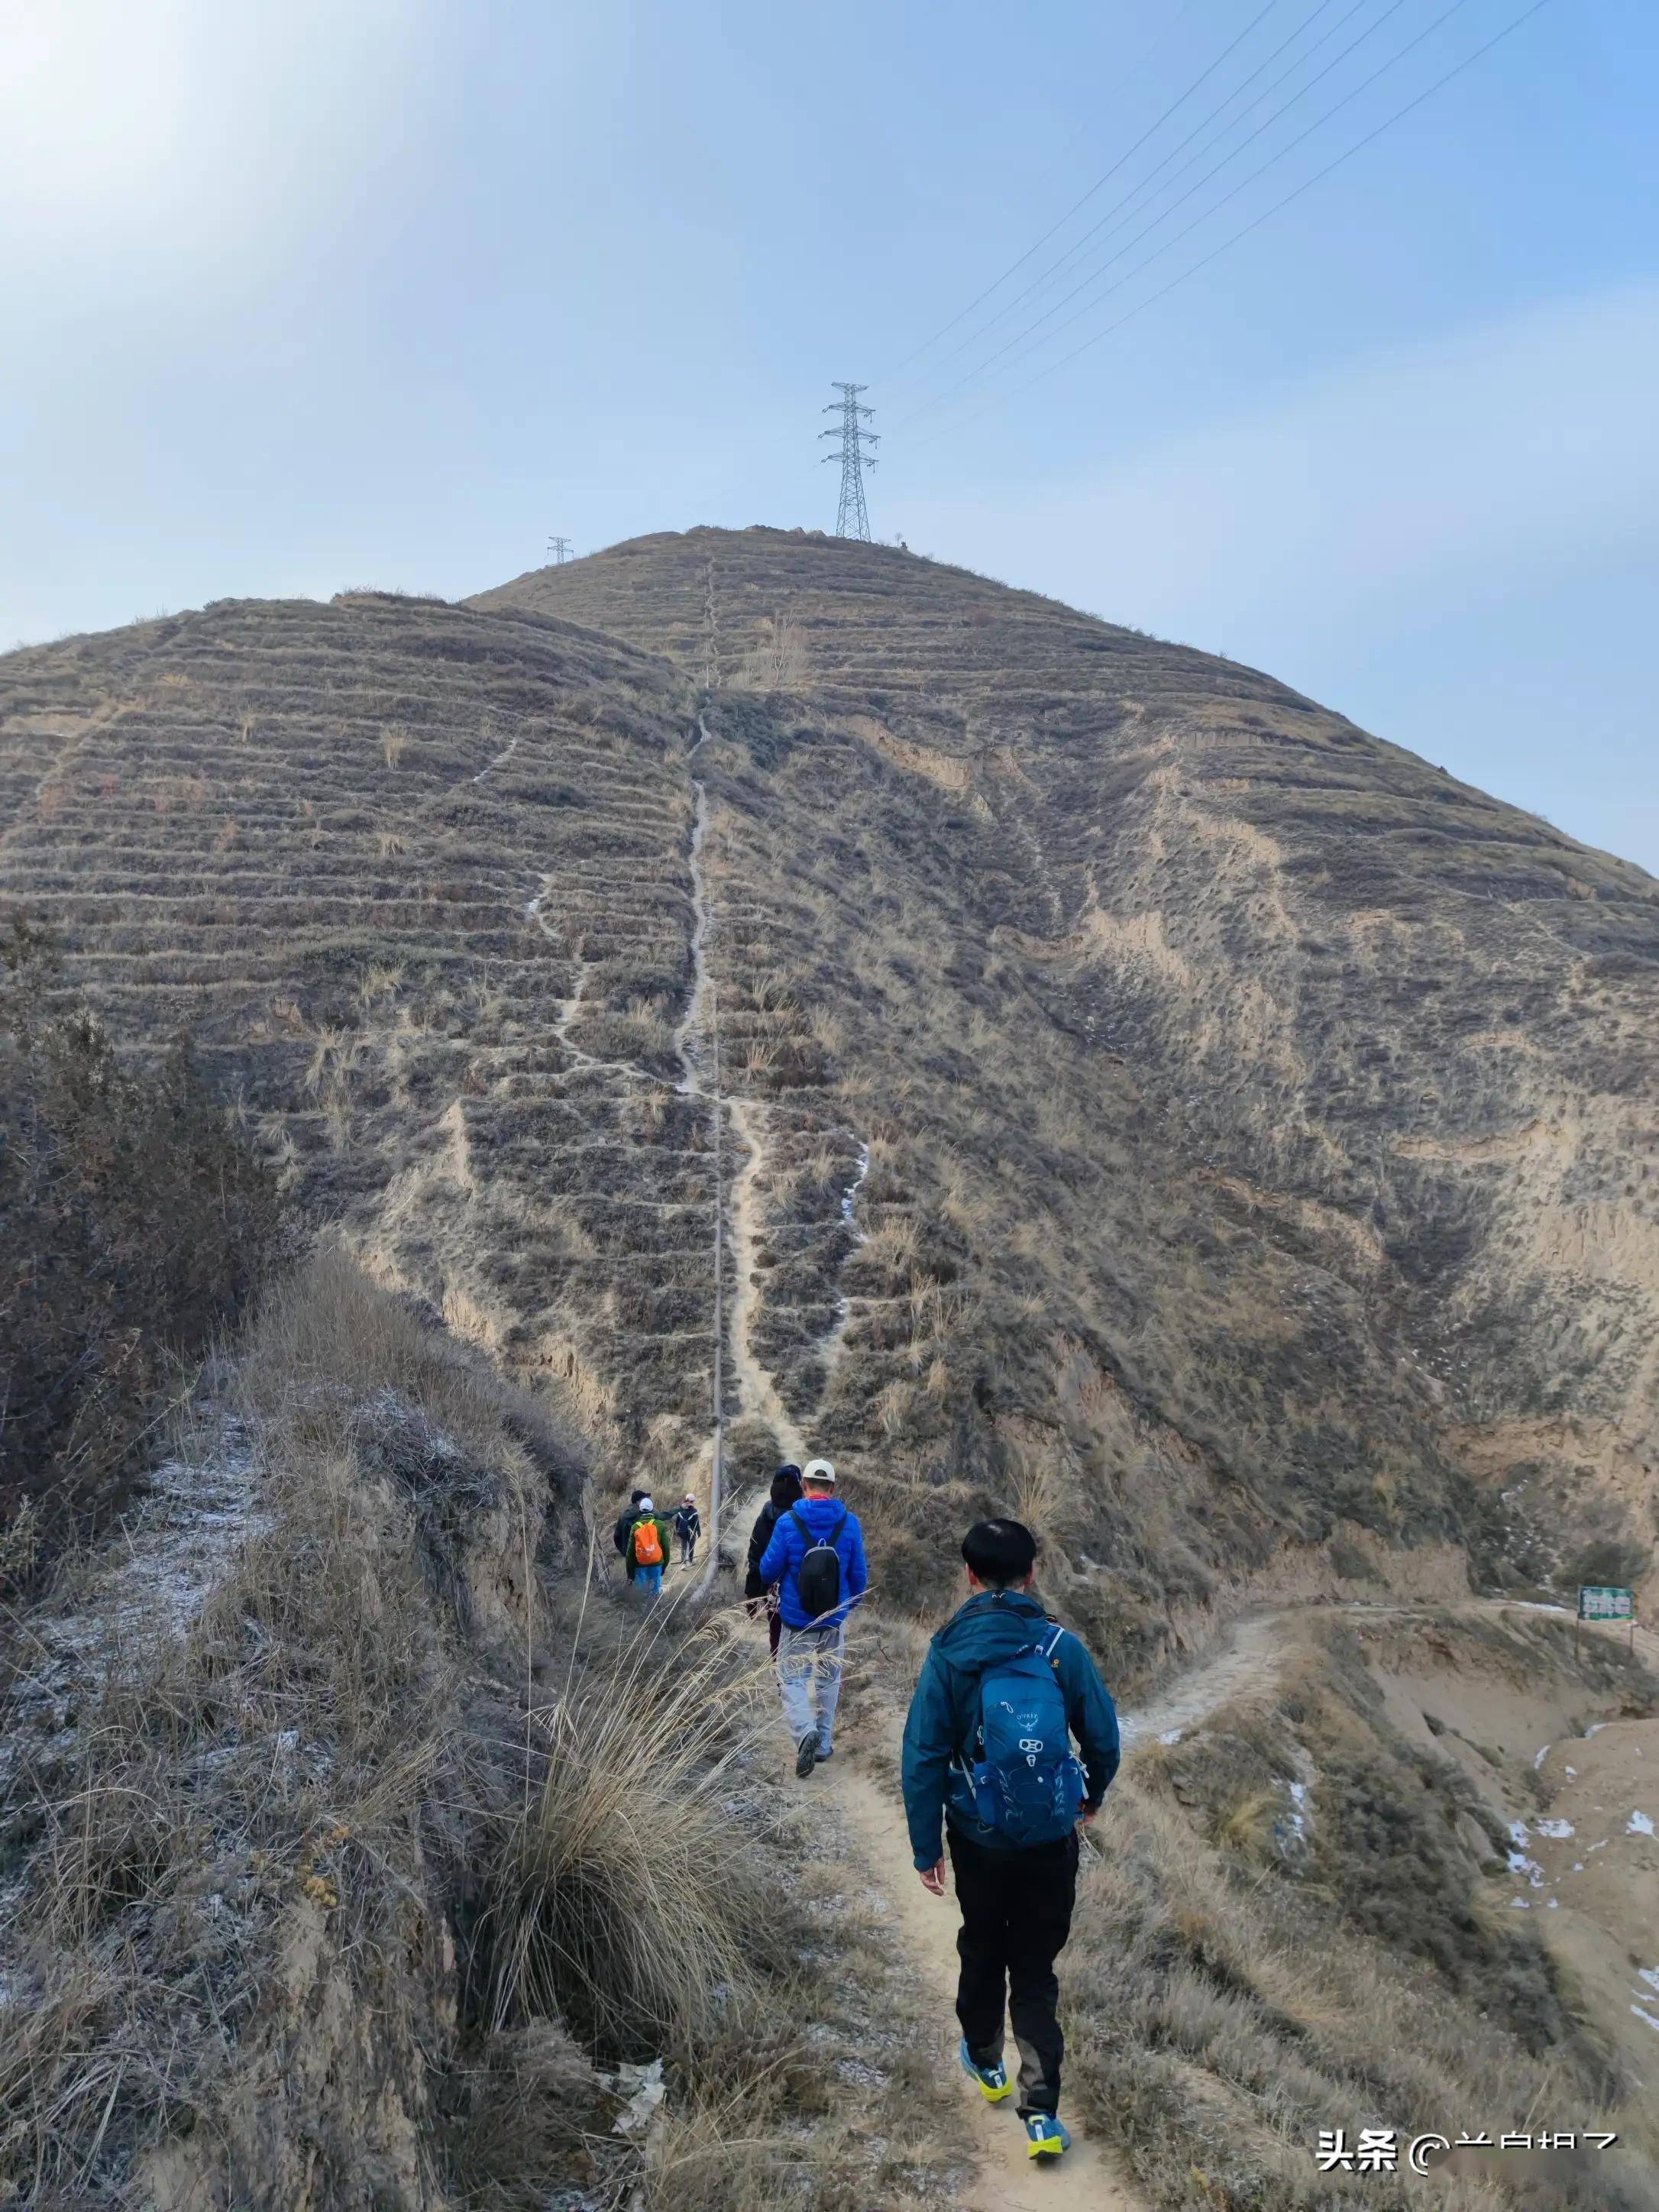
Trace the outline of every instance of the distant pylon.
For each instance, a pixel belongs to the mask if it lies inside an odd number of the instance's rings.
[[[841,460],[842,477],[836,535],[868,542],[871,536],[863,485],[863,469],[877,465],[875,456],[865,453],[865,445],[879,443],[879,436],[862,428],[861,418],[872,419],[873,410],[859,404],[858,396],[867,386],[832,380],[843,398],[822,410],[841,415],[841,425],[819,434],[826,438],[840,436],[840,453],[822,457],[827,461]]]
[[[572,540],[563,536],[550,537],[548,543],[548,550],[554,557],[555,564],[562,565],[572,556]]]

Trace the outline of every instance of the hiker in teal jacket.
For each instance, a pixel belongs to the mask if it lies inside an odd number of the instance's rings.
[[[1035,1844],[1017,1844],[979,1816],[969,1778],[981,1725],[980,1685],[988,1669],[1036,1650],[1052,1668],[1082,1762],[1081,1820],[1092,1819],[1120,1764],[1119,1733],[1115,1709],[1087,1650],[1075,1636],[1053,1625],[1033,1592],[1036,1547],[1029,1531],[1014,1521],[976,1523],[963,1543],[970,1595],[932,1640],[906,1720],[902,1759],[902,1790],[915,1866],[932,1894],[945,1894],[944,1828],[963,1917],[957,2006],[963,2064],[990,2101],[999,2101],[1012,2090],[1002,2057],[1006,2006],[1020,2054],[1019,2103],[1031,2156],[1057,2154],[1070,2141],[1057,2116],[1063,2041],[1058,2022],[1054,1961],[1069,1933],[1078,1862],[1076,1832]]]

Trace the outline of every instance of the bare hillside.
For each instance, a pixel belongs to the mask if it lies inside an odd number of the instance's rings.
[[[1352,1583],[1408,1546],[1443,1587],[1463,1554],[1510,1581],[1638,1572],[1651,1538],[1656,1191],[1650,1176],[1659,889],[1254,673],[889,549],[756,530],[650,538],[520,580],[464,609],[368,592],[319,605],[241,603],[11,655],[0,675],[0,896],[58,933],[66,997],[84,993],[141,1049],[185,1024],[314,1212],[342,1218],[380,1279],[424,1299],[522,1379],[560,1377],[618,1456],[672,1474],[707,1449],[713,1345],[714,1129],[699,1056],[717,1029],[728,1109],[731,1322],[740,1475],[782,1440],[854,1453],[874,1497],[890,1593],[906,1603],[935,1592],[964,1511],[1013,1494],[1047,1534],[1069,1607],[1118,1661],[1147,1659],[1230,1583],[1266,1572]]]
[[[1200,1585],[1219,1561],[1351,1521],[1412,1542],[1455,1533],[1519,1577],[1637,1572],[1652,1535],[1659,1185],[1653,1181],[1659,885],[1365,733],[1261,674],[886,548],[756,529],[644,538],[483,595],[477,605],[559,611],[667,653],[712,693],[710,769],[731,981],[762,965],[799,1021],[751,1079],[770,1097],[781,1169],[761,1329],[810,1346],[832,1291],[809,1230],[822,1205],[787,1160],[805,1095],[878,1141],[860,1218],[877,1236],[840,1255],[855,1296],[837,1428],[934,1482],[959,1472],[973,1435],[1022,1459],[1063,1516],[1077,1469],[1099,1474],[1076,1544],[1117,1566],[1143,1559],[1157,1587]],[[803,1410],[822,1386],[808,1356],[795,1379]]]
[[[0,896],[55,933],[65,957],[62,996],[89,995],[123,1044],[145,1050],[191,1027],[224,1096],[238,1100],[313,1211],[345,1220],[382,1280],[418,1295],[518,1372],[571,1381],[603,1430],[635,1440],[655,1429],[707,1437],[712,1320],[708,1287],[713,1188],[706,1121],[677,1094],[673,1026],[687,992],[690,921],[684,687],[659,661],[561,624],[479,617],[430,602],[360,592],[330,604],[222,602],[201,612],[15,654],[3,664],[0,759],[9,811],[0,831]]]
[[[210,608],[0,660],[0,933],[9,1070],[108,1068],[92,1007],[140,1069],[181,1029],[251,1143],[191,1150],[182,1105],[168,1174],[222,1214],[199,1158],[263,1154],[301,1222],[340,1231],[280,1268],[190,1391],[167,1311],[118,1304],[70,1371],[147,1346],[165,1387],[106,1509],[24,1594],[0,1635],[0,2205],[337,2208],[1008,2211],[1030,2201],[1024,2156],[955,2065],[950,1914],[916,1884],[891,1790],[899,1717],[975,1514],[1014,1509],[1038,1529],[1043,1598],[1093,1644],[1124,1704],[1128,1759],[1094,1834],[1064,1978],[1076,2147],[1046,2195],[1132,2212],[1415,2205],[1416,2180],[1321,2175],[1317,2130],[1606,2124],[1620,2156],[1456,2163],[1442,2183],[1454,2212],[1645,2212],[1655,2198],[1648,1927],[1653,1683],[1632,1651],[1486,1592],[1644,1572],[1654,1533],[1654,1070],[1659,886],[1459,785],[1261,676],[890,550],[764,531],[647,538],[454,606],[380,592]],[[701,1559],[643,1619],[609,1559],[610,1493],[631,1476],[703,1485],[719,1386],[739,1494],[787,1448],[842,1458],[872,1559],[836,1764],[802,1786],[784,1761],[763,1637]],[[165,1164],[174,1087],[153,1085],[141,1123],[10,1110],[43,1158],[59,1126]],[[7,1246],[0,1322],[51,1257],[52,1186]],[[90,1280],[128,1263],[89,1230],[70,1255]]]

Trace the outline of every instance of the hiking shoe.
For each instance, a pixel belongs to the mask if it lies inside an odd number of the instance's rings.
[[[986,2100],[994,2103],[1010,2095],[1012,2087],[1005,2064],[1000,2060],[990,2066],[981,2066],[973,2060],[966,2038],[960,2042],[960,2059],[963,2069],[978,2085]]]
[[[822,1764],[834,1757],[834,1747],[820,1745],[816,1753],[817,1763]]]
[[[805,1778],[811,1775],[819,1755],[816,1734],[807,1734],[799,1740],[795,1769],[798,1778]]]
[[[1055,2116],[1043,2112],[1034,2112],[1025,2118],[1025,2126],[1028,2140],[1028,2155],[1032,2158],[1059,2155],[1070,2147],[1071,2138],[1068,2131]]]

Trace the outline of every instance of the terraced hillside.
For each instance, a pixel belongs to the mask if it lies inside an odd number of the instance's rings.
[[[522,1379],[558,1375],[622,1464],[679,1475],[707,1449],[714,1347],[712,1036],[717,1027],[726,1097],[730,1409],[740,1474],[782,1442],[854,1455],[890,1596],[932,1598],[966,1510],[1013,1494],[1049,1539],[1057,1592],[1118,1665],[1144,1660],[1242,1577],[1461,1578],[1463,1550],[1513,1581],[1640,1572],[1653,1534],[1652,1413],[1659,1249],[1651,1171],[1659,886],[1376,741],[1267,678],[889,549],[761,530],[650,538],[507,586],[465,608],[366,592],[319,605],[242,603],[15,654],[0,666],[0,895],[58,932],[66,994],[88,994],[140,1050],[185,1022],[314,1210],[341,1218],[383,1280],[420,1294]]]
[[[359,592],[329,604],[243,602],[14,654],[5,664],[0,895],[52,929],[64,956],[64,995],[88,994],[121,1040],[141,1052],[190,1026],[226,1096],[236,1098],[315,1211],[343,1218],[382,1279],[420,1295],[522,1375],[558,1371],[617,1440],[693,1452],[705,1447],[712,1347],[708,1277],[713,1195],[708,1115],[675,1087],[683,1072],[673,1031],[687,993],[692,931],[684,689],[659,661],[562,624],[479,616],[429,602]]]
[[[19,913],[56,940],[47,994],[94,1004],[135,1056],[182,1027],[312,1218],[336,1221],[391,1297],[330,1245],[280,1270],[226,1357],[209,1361],[123,1527],[77,1555],[0,1647],[0,2201],[154,2207],[650,2203],[663,2211],[1028,2202],[1024,2147],[960,2076],[949,2003],[951,1921],[919,1887],[890,1784],[901,1711],[969,1518],[1013,1504],[1043,1535],[1042,1595],[1091,1640],[1125,1702],[1129,1758],[1096,1827],[1064,1971],[1074,2149],[1046,2188],[1066,2203],[1171,2212],[1337,2202],[1311,2151],[1322,2127],[1516,2128],[1549,2111],[1620,2136],[1620,2161],[1451,2176],[1448,2204],[1632,2211],[1653,2202],[1646,1923],[1653,1686],[1635,1656],[1534,1604],[1537,1582],[1641,1573],[1654,1536],[1656,884],[1383,745],[1265,678],[890,550],[775,532],[697,532],[623,546],[455,607],[388,594],[210,608],[0,660],[0,951]],[[762,1638],[709,1577],[647,1613],[593,1589],[583,1540],[603,1485],[699,1468],[720,1371],[737,1481],[814,1445],[843,1458],[874,1568],[835,1765],[802,1782],[777,1730]],[[60,1038],[27,988],[5,996],[43,1058]],[[1355,2191],[1407,2212],[1414,2184],[1364,2175]]]
[[[769,1151],[770,1227],[756,1328],[798,1416],[874,1455],[904,1488],[896,1525],[957,1480],[1012,1474],[1073,1558],[1108,1563],[1106,1614],[1206,1593],[1218,1573],[1350,1522],[1395,1540],[1455,1536],[1518,1577],[1639,1574],[1654,1533],[1659,1194],[1654,1170],[1659,885],[1366,734],[1263,675],[885,548],[759,529],[645,538],[481,595],[479,606],[562,612],[668,655],[708,691],[716,966],[732,1003],[765,977],[747,1069]],[[854,1231],[839,1216],[857,1135],[872,1146]],[[822,1331],[851,1296],[826,1375]]]

